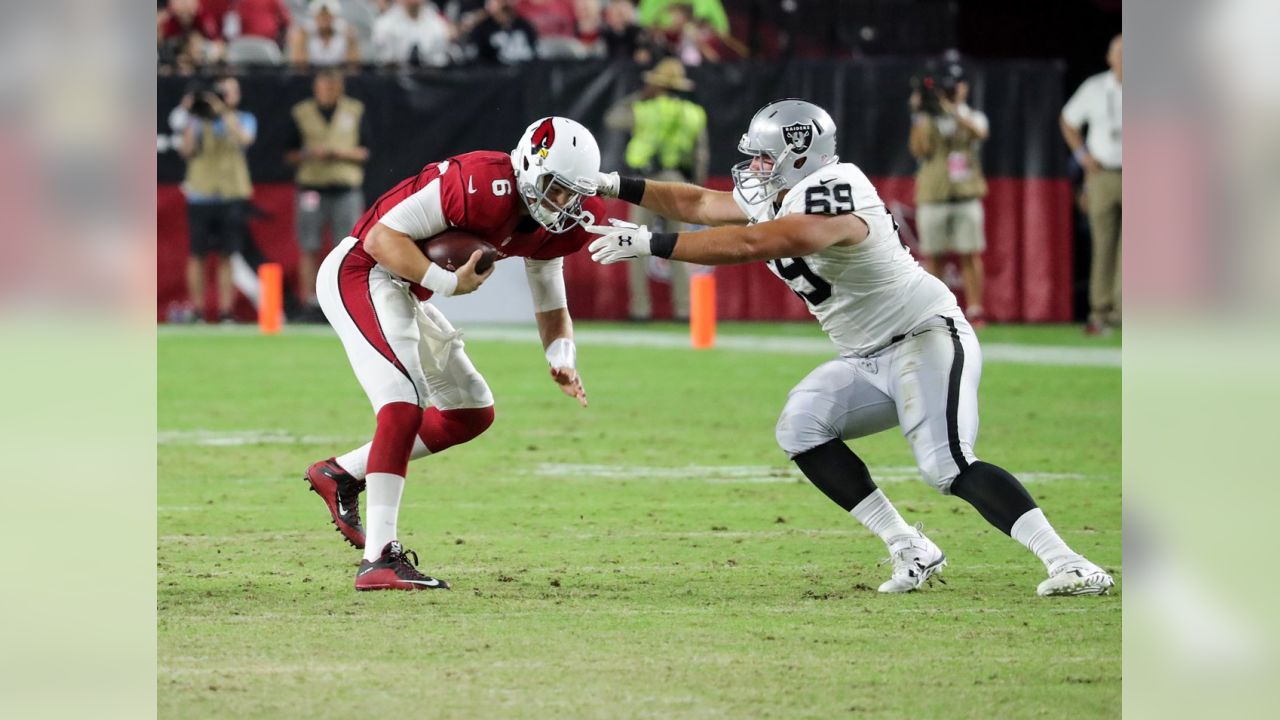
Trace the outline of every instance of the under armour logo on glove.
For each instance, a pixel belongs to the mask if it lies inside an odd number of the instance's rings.
[[[611,218],[609,226],[589,225],[585,227],[587,231],[602,236],[589,244],[588,249],[592,254],[592,260],[604,265],[651,255],[650,248],[650,241],[652,234],[647,227]]]

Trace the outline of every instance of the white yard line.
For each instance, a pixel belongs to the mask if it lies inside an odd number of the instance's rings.
[[[1121,348],[983,343],[982,348],[985,362],[1065,366],[1096,367],[1121,367]],[[837,350],[827,339],[748,335],[720,335],[716,341],[716,349],[725,351],[834,356]],[[609,330],[581,328],[576,333],[578,343],[582,345],[671,349],[689,349],[689,338],[683,333],[640,330]],[[464,337],[471,340],[538,343],[536,328],[504,325],[476,325],[464,328]],[[159,328],[160,336],[220,336],[243,337],[259,334],[255,327],[242,325],[222,326],[182,326],[164,325]],[[333,336],[332,330],[327,325],[293,326],[286,329],[287,334]]]
[[[1120,348],[1045,346],[999,343],[981,344],[984,362],[999,363],[1121,368],[1122,353]]]

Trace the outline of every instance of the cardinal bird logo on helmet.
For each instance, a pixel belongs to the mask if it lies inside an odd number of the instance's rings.
[[[547,157],[549,149],[555,142],[555,133],[552,118],[546,118],[541,123],[533,132],[530,140],[531,144],[530,152],[535,153],[544,159]]]

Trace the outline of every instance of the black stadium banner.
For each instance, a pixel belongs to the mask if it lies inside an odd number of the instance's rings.
[[[538,62],[508,68],[461,68],[415,72],[411,74],[364,73],[347,77],[347,94],[366,103],[370,130],[366,197],[376,197],[396,181],[419,170],[423,165],[467,150],[509,150],[529,122],[552,113],[577,119],[598,134],[606,170],[619,168],[626,138],[604,129],[603,116],[613,102],[642,86],[642,71],[635,65],[599,62]],[[711,147],[710,176],[725,176],[738,159],[737,143],[754,112],[769,101],[798,97],[824,106],[837,122],[839,154],[873,177],[913,175],[916,166],[908,151],[910,78],[921,69],[922,62],[901,57],[851,60],[796,60],[778,63],[746,62],[689,68],[696,89],[686,95],[707,109]],[[988,176],[1014,178],[1061,178],[1066,176],[1066,152],[1056,124],[1063,102],[1063,65],[1058,61],[967,62],[972,105],[988,114],[992,136],[983,149],[983,165]],[[310,77],[277,71],[242,75],[243,108],[258,117],[258,139],[248,153],[254,182],[290,182],[293,171],[282,161],[290,131],[290,106],[310,95]],[[168,115],[193,82],[187,78],[158,76],[158,133],[169,136]],[[184,164],[174,151],[158,154],[158,182],[164,184],[181,182]]]

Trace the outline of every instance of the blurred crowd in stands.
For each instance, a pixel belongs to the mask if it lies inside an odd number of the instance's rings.
[[[536,59],[624,58],[646,65],[671,56],[689,66],[744,57],[747,49],[730,35],[730,23],[720,0],[441,0],[158,0],[157,43],[160,72],[186,76],[214,66],[284,66],[302,69],[336,66],[405,69],[473,64],[513,64]]]
[[[245,151],[256,141],[257,117],[239,106],[238,72],[247,66],[275,66],[314,78],[313,97],[292,107],[294,129],[281,160],[295,169],[297,238],[301,252],[297,295],[290,304],[290,319],[319,320],[312,283],[327,229],[329,239],[340,238],[363,212],[364,166],[369,156],[363,102],[344,94],[344,73],[472,65],[510,65],[537,60],[608,58],[645,66],[644,87],[614,103],[605,117],[606,128],[626,135],[625,171],[664,181],[704,183],[708,172],[707,111],[686,95],[695,87],[685,68],[756,55],[730,34],[731,25],[742,26],[742,7],[759,11],[750,27],[758,29],[764,8],[774,7],[799,17],[802,0],[768,5],[756,0],[329,0],[161,0],[156,18],[161,74],[194,75],[180,104],[169,115],[172,145],[187,163],[183,191],[187,201],[191,256],[188,266],[189,301],[169,314],[172,321],[232,317],[231,256],[253,249],[248,223],[252,185]],[[920,255],[930,271],[963,292],[968,316],[976,328],[984,324],[985,181],[981,149],[992,133],[985,113],[968,103],[970,88],[957,51],[950,50],[911,81],[909,151],[917,161],[915,223]],[[1080,204],[1091,226],[1088,335],[1104,335],[1120,325],[1121,173],[1121,39],[1115,36],[1106,55],[1110,70],[1089,77],[1063,109],[1059,126],[1085,181]],[[688,268],[679,262],[634,262],[630,264],[630,319],[651,319],[650,277],[672,284],[672,316],[688,318]],[[204,306],[207,270],[216,256],[216,317]],[[632,219],[668,233],[685,227],[637,210]],[[838,21],[829,28],[810,28],[846,53]],[[781,47],[750,30],[751,48]],[[787,42],[817,51],[794,31]],[[833,1],[826,6],[839,14],[845,6]]]

